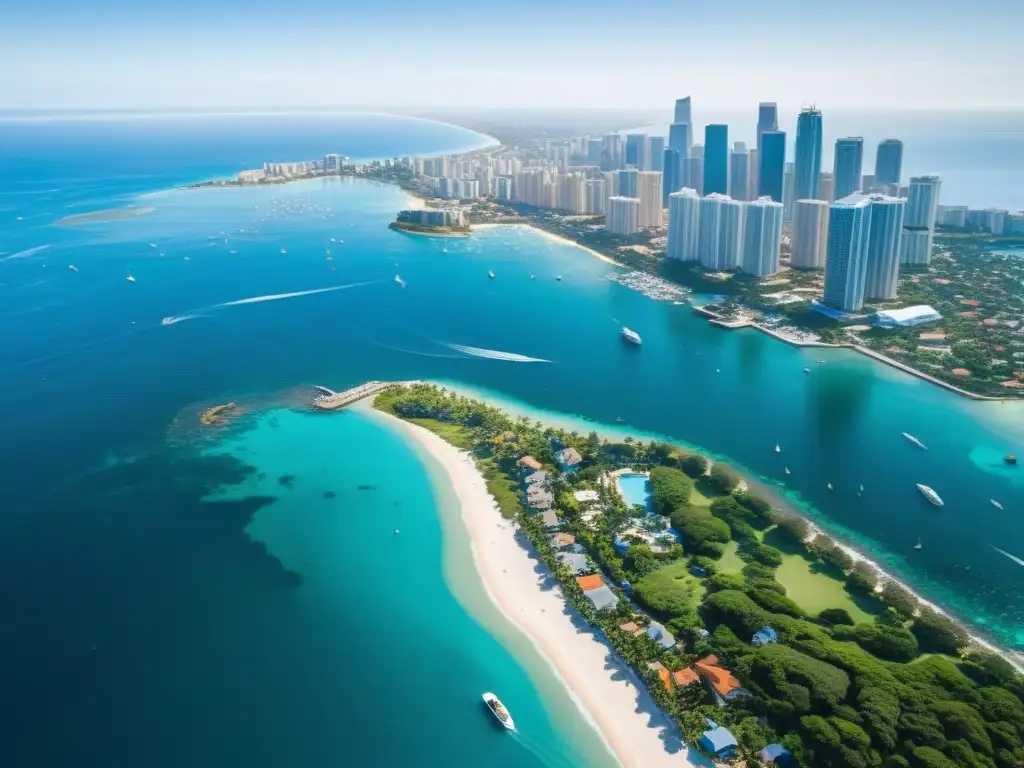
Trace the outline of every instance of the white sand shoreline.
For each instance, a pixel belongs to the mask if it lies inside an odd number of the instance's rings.
[[[558,588],[543,588],[543,582],[552,577],[545,567],[537,562],[517,537],[514,523],[502,517],[470,455],[425,429],[380,412],[374,412],[410,441],[414,441],[444,468],[461,509],[461,518],[470,537],[473,560],[487,595],[506,619],[526,636],[549,665],[620,764],[626,768],[711,764],[687,759],[687,749],[678,750],[679,738],[672,723],[658,710],[643,683],[632,672],[622,679],[626,665],[612,653],[611,647],[592,632],[579,630],[573,621],[583,622]],[[677,745],[675,753],[667,750],[666,743]],[[371,409],[369,402],[359,404],[359,409]],[[651,713],[660,713],[661,722],[652,719]]]
[[[531,232],[554,242],[577,248],[604,262],[618,266],[625,266],[625,265],[595,250],[567,238],[557,235],[524,222],[512,222],[508,223],[487,223],[470,225],[474,231],[503,228],[521,228],[530,230]]]

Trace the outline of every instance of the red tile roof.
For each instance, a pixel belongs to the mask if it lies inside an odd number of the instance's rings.
[[[527,455],[519,459],[517,463],[521,466],[524,466],[534,470],[538,470],[542,468],[542,464],[531,456]]]
[[[959,368],[955,368],[950,372],[954,375],[964,377],[968,377],[971,375],[969,369]]]
[[[723,697],[736,690],[743,687],[730,671],[717,666],[718,658],[713,654],[693,664],[695,670],[710,683],[716,692]]]
[[[698,674],[691,668],[686,668],[673,673],[673,680],[677,686],[682,687],[697,681],[699,678]]]
[[[584,592],[602,587],[604,584],[600,575],[596,574],[584,576],[576,578],[577,583]]]

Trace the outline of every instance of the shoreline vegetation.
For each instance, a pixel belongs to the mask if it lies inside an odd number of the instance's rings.
[[[750,489],[731,468],[667,443],[615,442],[548,427],[430,384],[392,385],[377,396],[373,407],[430,430],[471,457],[503,516],[513,521],[558,580],[565,598],[645,681],[650,694],[690,745],[699,741],[709,716],[735,736],[738,756],[755,766],[764,744],[780,740],[802,766],[975,766],[1014,768],[1024,762],[1024,679],[1007,658],[883,572],[791,511],[776,507]],[[649,508],[628,507],[608,474],[623,469],[649,475]],[[535,467],[545,472],[555,517],[527,508],[525,488]],[[600,611],[590,597],[595,579],[609,588],[617,600]],[[706,667],[710,657],[735,685],[724,696]],[[682,540],[656,546],[651,543],[672,526]],[[568,543],[584,559],[563,557]],[[775,638],[759,644],[758,635]]]
[[[435,226],[395,221],[388,224],[388,228],[408,234],[441,237],[467,237],[471,235],[472,231],[469,226]]]

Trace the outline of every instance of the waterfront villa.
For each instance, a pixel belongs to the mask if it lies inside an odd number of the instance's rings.
[[[717,656],[710,655],[694,663],[694,669],[709,686],[719,707],[724,706],[727,702],[749,694],[732,672],[719,666]]]
[[[640,627],[634,622],[630,621],[620,625],[619,629],[627,634],[631,634],[635,637],[644,634],[644,629]]]
[[[599,611],[614,608],[618,603],[618,598],[614,593],[603,581],[600,575],[593,574],[586,576],[577,576],[576,581],[586,599]]]
[[[573,471],[578,469],[582,461],[581,455],[572,447],[568,447],[556,453],[555,458],[559,467],[566,471]]]
[[[676,643],[675,637],[660,623],[652,620],[646,631],[647,636],[649,637],[665,650],[672,648]]]
[[[586,555],[570,552],[560,552],[555,556],[558,562],[565,565],[572,571],[573,575],[577,575],[593,569]]]
[[[698,742],[698,746],[703,752],[717,759],[726,759],[733,756],[738,745],[736,739],[728,729],[720,727],[708,717],[707,722],[709,727],[702,735]]]
[[[678,688],[682,688],[699,681],[700,677],[692,668],[688,667],[677,671],[672,674],[673,681]]]
[[[656,672],[666,689],[671,692],[671,676],[668,670],[659,661],[656,661],[647,663],[647,668]]]
[[[550,487],[550,476],[544,470],[537,470],[526,476],[524,482],[525,488],[524,495],[525,504],[535,512],[544,512],[553,510],[554,504],[554,497]]]
[[[753,635],[751,642],[753,645],[759,647],[767,644],[776,643],[778,638],[776,631],[769,625],[767,625]]]

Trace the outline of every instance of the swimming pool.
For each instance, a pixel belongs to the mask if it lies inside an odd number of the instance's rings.
[[[618,490],[628,505],[640,505],[646,508],[649,507],[651,495],[648,476],[644,474],[626,473],[618,476],[617,480]]]

